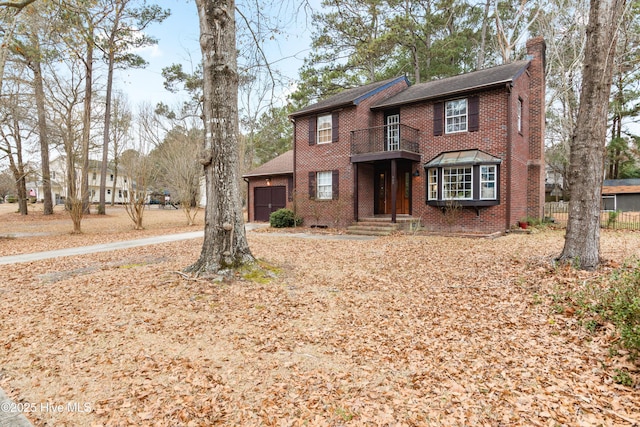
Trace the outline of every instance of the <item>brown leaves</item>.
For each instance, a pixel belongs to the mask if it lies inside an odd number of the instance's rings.
[[[257,425],[276,426],[326,425],[453,426],[631,425],[640,412],[638,390],[613,384],[605,365],[612,363],[605,338],[585,340],[569,311],[557,315],[533,296],[550,294],[556,286],[567,286],[594,276],[558,275],[548,263],[560,250],[563,237],[557,233],[510,236],[494,240],[396,236],[365,242],[300,239],[255,233],[248,236],[255,256],[285,268],[282,274],[269,283],[216,283],[189,280],[174,274],[198,257],[200,240],[16,266],[0,273],[0,310],[3,314],[0,345],[11,347],[0,354],[0,384],[13,398],[31,402],[91,402],[91,413],[26,414],[36,425],[165,426]],[[602,241],[608,258],[622,259],[638,252],[640,235],[633,240],[625,234],[624,241]],[[56,281],[44,281],[42,274],[57,272]]]

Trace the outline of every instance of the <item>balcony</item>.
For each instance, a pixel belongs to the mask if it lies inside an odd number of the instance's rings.
[[[420,161],[419,142],[419,130],[400,124],[394,124],[351,131],[351,138],[350,145],[351,159],[352,163],[391,159],[409,159],[415,161]]]

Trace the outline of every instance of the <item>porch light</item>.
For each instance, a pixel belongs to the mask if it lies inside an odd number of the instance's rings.
[[[269,186],[271,185],[271,181],[270,178],[266,178],[266,185]]]
[[[412,175],[415,177],[419,177],[420,175],[420,169],[416,169],[413,173]]]

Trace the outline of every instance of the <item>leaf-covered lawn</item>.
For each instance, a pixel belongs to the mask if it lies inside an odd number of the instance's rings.
[[[637,377],[637,366],[609,352],[611,333],[589,333],[571,314],[552,309],[553,297],[563,286],[607,274],[607,266],[595,274],[553,270],[549,261],[561,251],[563,236],[560,231],[526,235],[512,235],[492,240],[425,236],[395,236],[366,241],[307,240],[266,233],[248,233],[253,254],[281,270],[272,281],[217,283],[187,279],[176,272],[197,259],[202,241],[196,240],[5,267],[0,274],[0,385],[16,402],[34,404],[35,412],[25,414],[36,426],[107,426],[311,425],[520,426],[628,426],[640,420],[640,389],[614,383],[615,369],[624,366]],[[640,256],[640,234],[603,233],[603,257],[616,262]],[[65,405],[62,412],[47,411],[47,405]]]

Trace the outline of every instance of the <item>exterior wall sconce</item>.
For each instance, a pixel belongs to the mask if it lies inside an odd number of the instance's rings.
[[[271,186],[271,182],[270,178],[266,178],[266,184],[267,186]]]
[[[418,169],[416,169],[413,173],[412,175],[415,177],[416,177],[420,176],[420,170]]]

